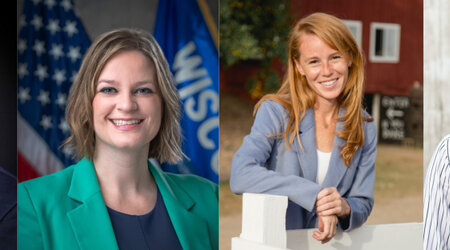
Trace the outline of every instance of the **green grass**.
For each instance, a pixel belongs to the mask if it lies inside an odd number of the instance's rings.
[[[423,151],[421,148],[400,146],[384,145],[379,145],[376,163],[376,179],[374,191],[376,200],[381,202],[405,196],[411,196],[422,195],[423,181]]]

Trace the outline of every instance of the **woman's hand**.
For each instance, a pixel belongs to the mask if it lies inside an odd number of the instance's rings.
[[[350,214],[350,207],[346,200],[341,197],[339,193],[335,187],[329,187],[323,189],[318,193],[316,201],[316,212],[320,218],[320,216],[325,216],[336,215],[341,218],[347,218]]]
[[[313,236],[316,240],[321,241],[322,244],[326,243],[332,239],[335,236],[336,232],[336,227],[338,220],[336,215],[332,215],[330,216],[318,216],[318,227],[319,231],[315,231],[313,232]]]

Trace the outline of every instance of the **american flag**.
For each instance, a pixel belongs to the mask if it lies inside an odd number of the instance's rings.
[[[17,126],[18,140],[18,180],[22,181],[55,172],[74,163],[72,158],[73,152],[60,148],[61,144],[69,135],[70,131],[65,119],[65,110],[67,99],[71,85],[74,80],[80,66],[82,58],[90,44],[90,40],[75,12],[73,2],[69,0],[25,0],[23,14],[19,20],[20,29],[17,47],[18,51],[18,114]]]

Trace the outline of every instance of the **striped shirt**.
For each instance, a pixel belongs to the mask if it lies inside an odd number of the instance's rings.
[[[450,151],[450,135],[447,135],[440,143],[433,155],[428,167],[424,185],[424,230],[423,234],[424,244],[424,249],[429,250],[450,250],[450,167],[449,163]]]

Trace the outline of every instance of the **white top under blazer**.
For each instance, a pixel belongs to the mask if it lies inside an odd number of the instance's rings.
[[[331,152],[324,152],[317,150],[318,158],[318,166],[316,183],[317,183],[320,185],[322,185],[328,171],[331,156]]]

